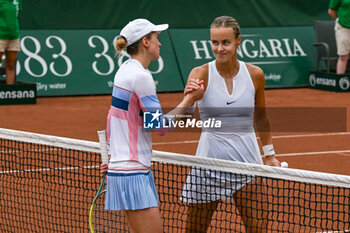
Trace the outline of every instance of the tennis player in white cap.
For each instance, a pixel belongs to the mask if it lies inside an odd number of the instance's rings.
[[[143,118],[141,112],[157,112],[159,117],[164,117],[166,121],[172,119],[162,114],[162,110],[156,94],[156,86],[148,67],[151,61],[159,59],[161,43],[157,40],[159,33],[167,29],[169,24],[156,25],[145,19],[137,19],[128,23],[122,30],[119,37],[116,41],[116,48],[119,54],[124,48],[131,57],[128,61],[124,62],[115,75],[111,106],[108,114],[106,136],[110,146],[111,159],[108,164],[101,164],[101,175],[107,171],[107,186],[105,208],[111,210],[124,210],[128,221],[131,232],[155,233],[163,232],[158,206],[159,201],[151,169],[152,143],[150,131],[143,129]],[[187,109],[204,94],[204,87],[196,84],[198,89],[185,96],[180,104],[169,115],[185,114]],[[164,134],[164,130],[159,130],[160,134]]]

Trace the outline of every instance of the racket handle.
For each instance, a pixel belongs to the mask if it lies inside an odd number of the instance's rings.
[[[105,130],[102,130],[98,131],[98,134],[100,146],[101,155],[102,163],[108,164],[108,152],[106,139]]]

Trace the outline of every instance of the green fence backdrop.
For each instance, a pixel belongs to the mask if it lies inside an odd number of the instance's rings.
[[[211,0],[178,0],[174,1],[156,0],[40,0],[25,0],[23,3],[23,10],[20,16],[20,24],[22,29],[110,29],[122,28],[129,20],[142,17],[146,18],[156,23],[169,23],[171,28],[208,28],[215,17],[222,15],[227,15],[235,17],[242,27],[275,27],[298,26],[312,26],[314,19],[327,20],[331,19],[327,12],[328,8],[329,0],[219,0],[215,1]]]

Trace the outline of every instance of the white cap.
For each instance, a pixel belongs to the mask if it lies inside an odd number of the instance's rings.
[[[121,31],[120,34],[122,36],[126,39],[127,43],[126,47],[134,43],[142,38],[148,34],[152,32],[158,32],[166,30],[169,26],[168,24],[155,25],[146,19],[135,19],[127,24]]]

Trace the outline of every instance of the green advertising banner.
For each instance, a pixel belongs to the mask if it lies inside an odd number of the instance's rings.
[[[238,52],[238,59],[258,66],[264,70],[266,81],[266,87],[289,87],[306,86],[308,82],[308,71],[315,66],[316,49],[311,45],[315,40],[313,27],[280,27],[278,28],[245,28],[241,29],[242,40]],[[174,29],[170,31],[176,54],[184,81],[186,83],[188,75],[193,67],[201,65],[215,59],[211,49],[211,45],[209,33],[209,29]]]
[[[29,104],[35,104],[36,102],[36,85],[33,83],[29,83],[17,82],[16,84],[12,85],[5,85],[5,82],[0,82],[0,105],[8,105]]]
[[[316,71],[310,71],[309,74],[309,80],[308,78],[310,88],[325,90],[337,92],[350,92],[350,73],[342,74],[329,73]]]
[[[18,55],[17,68],[17,80],[37,84],[37,96],[85,95],[96,94],[110,94],[112,89],[114,76],[120,65],[130,57],[124,51],[122,57],[117,57],[114,48],[113,43],[120,30],[24,30],[21,34],[21,51]],[[243,28],[241,45],[238,50],[238,59],[257,65],[265,71],[266,83],[267,88],[280,87],[287,87],[308,86],[308,71],[315,67],[316,49],[311,45],[315,40],[313,27],[284,27],[282,28]],[[158,92],[183,91],[189,73],[193,67],[206,63],[215,59],[212,53],[209,35],[209,29],[171,29],[160,34],[161,50],[161,57],[150,65],[149,69],[152,73],[156,83]]]
[[[56,30],[52,31],[42,30],[25,30],[21,32],[21,51],[18,55],[17,70],[17,80],[37,84],[37,96],[85,95],[92,94],[110,94],[112,90],[114,76],[119,67],[124,61],[128,59],[126,52],[120,57],[116,56],[113,42],[118,34],[119,36],[119,30]],[[164,32],[158,37],[162,44],[161,49],[161,57],[150,65],[149,69],[152,73],[157,86],[157,90],[166,91],[182,91],[184,87],[175,57],[168,32]]]

